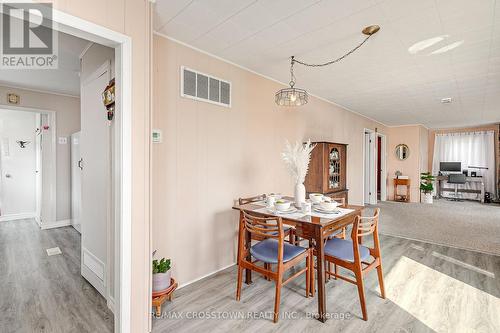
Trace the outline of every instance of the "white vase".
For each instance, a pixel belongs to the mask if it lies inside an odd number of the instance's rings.
[[[295,203],[296,207],[301,207],[301,204],[305,202],[305,197],[306,193],[304,184],[300,183],[299,183],[295,185],[295,191],[294,195]]]
[[[433,197],[432,193],[421,193],[422,197],[422,202],[428,204],[432,204],[433,202]]]

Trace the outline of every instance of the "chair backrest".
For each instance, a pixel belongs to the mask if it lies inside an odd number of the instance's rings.
[[[376,208],[373,216],[357,216],[353,227],[352,234],[352,238],[354,241],[357,237],[362,236],[366,236],[372,234],[377,231],[379,216],[380,208]]]
[[[253,215],[247,212],[243,211],[243,219],[244,229],[253,235],[257,235],[266,238],[272,238],[277,239],[282,242],[284,238],[284,233],[282,221],[281,217],[262,217]]]
[[[247,198],[240,198],[238,199],[239,205],[242,205],[255,202],[266,200],[267,197],[266,194],[262,194],[260,195]]]
[[[465,184],[466,182],[466,177],[465,175],[460,173],[461,174],[449,174],[448,177],[448,183],[459,184]]]

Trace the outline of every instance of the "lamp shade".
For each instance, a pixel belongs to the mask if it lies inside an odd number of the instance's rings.
[[[300,106],[308,103],[308,96],[307,92],[303,89],[295,88],[291,87],[289,88],[285,88],[278,91],[275,95],[275,101],[277,105],[282,106]]]

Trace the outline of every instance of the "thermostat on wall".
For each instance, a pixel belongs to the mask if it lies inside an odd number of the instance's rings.
[[[155,143],[161,143],[162,141],[162,131],[158,129],[153,129],[152,132],[152,142]]]

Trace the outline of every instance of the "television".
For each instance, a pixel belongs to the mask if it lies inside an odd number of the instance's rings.
[[[445,172],[460,172],[462,171],[461,166],[461,162],[440,162],[440,171]]]

